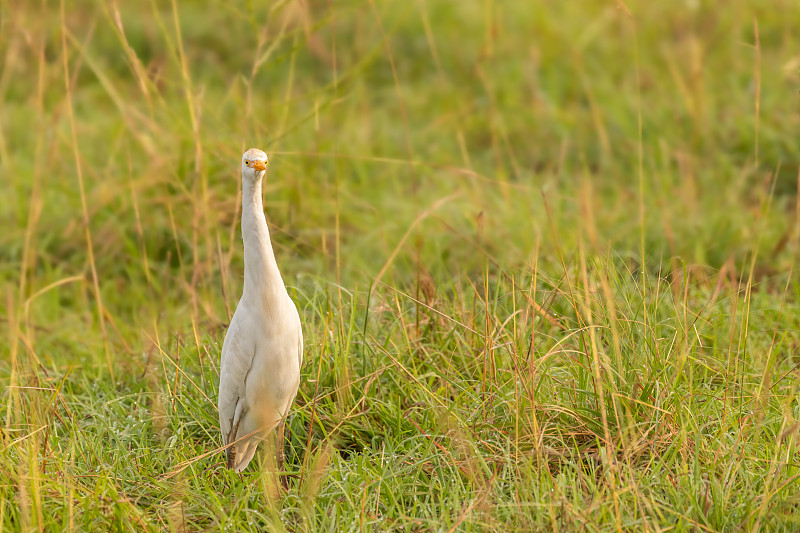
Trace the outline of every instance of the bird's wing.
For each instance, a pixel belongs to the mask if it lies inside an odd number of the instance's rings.
[[[228,439],[232,429],[236,424],[237,418],[242,416],[242,411],[247,408],[243,403],[246,397],[246,379],[252,365],[255,353],[255,341],[247,332],[247,328],[242,326],[241,320],[237,320],[237,314],[234,314],[223,344],[221,356],[219,395],[218,401],[220,425],[224,443],[228,445]]]
[[[299,367],[302,367],[303,357],[303,342],[302,327],[299,331],[298,336],[298,355]]]

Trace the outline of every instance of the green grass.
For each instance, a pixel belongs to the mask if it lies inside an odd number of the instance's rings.
[[[791,1],[579,2],[288,1],[262,6],[256,2],[95,2],[0,3],[0,221],[0,384],[0,531],[193,531],[706,531],[797,530],[799,523],[800,342],[799,221],[800,5]],[[249,146],[263,147],[272,157],[264,199],[279,263],[303,319],[306,348],[301,388],[287,427],[288,491],[278,494],[267,461],[238,475],[224,469],[215,405],[221,342],[241,290],[243,265],[239,227],[239,155]]]

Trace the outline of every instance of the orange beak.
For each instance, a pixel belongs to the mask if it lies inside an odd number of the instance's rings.
[[[266,163],[262,161],[258,160],[254,161],[253,160],[252,167],[253,169],[257,171],[262,171],[266,170]]]

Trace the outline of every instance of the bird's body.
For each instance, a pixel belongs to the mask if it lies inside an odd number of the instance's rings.
[[[261,198],[261,181],[265,173],[267,158],[265,152],[251,148],[243,155],[242,166],[243,198],[242,203],[242,236],[244,245],[245,273],[243,293],[230,324],[222,347],[219,394],[219,416],[223,442],[227,447],[227,466],[240,473],[253,458],[258,444],[273,430],[279,429],[278,458],[282,460],[282,444],[283,423],[298,390],[302,357],[302,333],[299,315],[285,288],[274,256]]]

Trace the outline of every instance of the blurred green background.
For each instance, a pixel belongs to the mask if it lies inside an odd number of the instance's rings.
[[[795,2],[682,2],[663,4],[601,2],[538,3],[518,2],[408,2],[376,2],[180,3],[174,13],[170,3],[67,2],[64,22],[71,99],[65,92],[61,17],[58,4],[6,4],[3,20],[2,135],[0,155],[9,186],[0,205],[11,230],[2,237],[3,269],[12,280],[17,277],[28,227],[32,238],[26,270],[61,269],[63,274],[83,269],[86,255],[73,142],[77,146],[98,267],[103,280],[138,280],[170,270],[178,250],[194,259],[201,285],[212,283],[217,236],[226,251],[235,210],[238,155],[248,146],[260,146],[273,155],[266,203],[280,243],[291,248],[300,270],[318,273],[331,268],[336,215],[340,223],[341,269],[354,283],[375,274],[413,219],[441,198],[457,194],[440,212],[445,221],[428,220],[416,231],[425,263],[449,273],[473,265],[474,253],[461,237],[477,234],[476,215],[483,210],[484,246],[502,262],[527,263],[537,242],[551,252],[556,238],[565,247],[575,246],[579,226],[592,226],[593,246],[620,254],[640,253],[639,206],[644,209],[646,256],[656,264],[672,257],[718,268],[730,257],[743,261],[762,215],[766,217],[763,250],[773,251],[792,228],[797,184],[800,68],[792,22],[800,9]],[[149,273],[139,261],[118,261],[134,251],[147,250]],[[549,200],[556,236],[548,230],[544,199]],[[774,184],[774,204],[766,215],[761,208]],[[72,137],[67,106],[73,106],[76,137]],[[764,264],[773,265],[781,258],[762,253]]]

